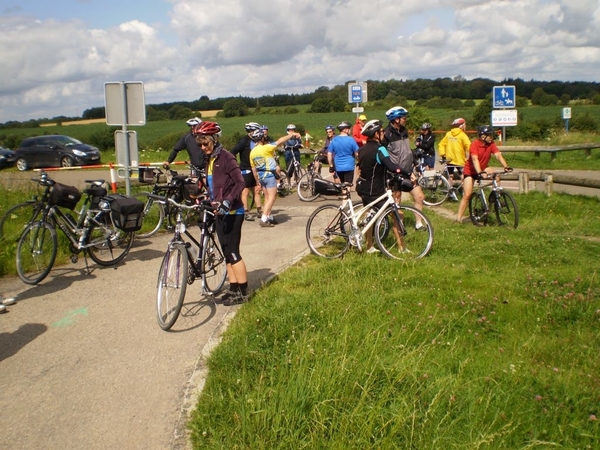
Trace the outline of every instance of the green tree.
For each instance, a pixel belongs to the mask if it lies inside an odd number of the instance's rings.
[[[492,101],[491,94],[488,94],[484,100],[475,108],[473,115],[473,125],[475,126],[487,124],[491,123]]]
[[[174,120],[186,120],[192,117],[194,117],[194,113],[191,109],[181,105],[177,104],[170,108],[167,112],[169,119]]]
[[[223,108],[223,113],[226,118],[233,117],[237,117],[235,116],[242,117],[248,115],[249,108],[248,107],[243,100],[239,99],[233,99],[224,103]]]
[[[564,106],[570,105],[569,104],[571,99],[570,95],[565,93],[560,97],[560,104]]]

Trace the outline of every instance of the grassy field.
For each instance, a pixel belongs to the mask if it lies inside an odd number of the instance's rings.
[[[227,449],[430,449],[449,448],[472,449],[600,449],[600,335],[600,290],[599,281],[600,223],[598,199],[557,195],[548,198],[538,193],[517,196],[522,218],[518,231],[457,225],[430,211],[437,235],[432,254],[411,266],[377,256],[351,253],[341,260],[326,261],[310,255],[278,277],[276,281],[257,292],[250,303],[243,306],[208,360],[209,375],[190,424],[194,448]]]

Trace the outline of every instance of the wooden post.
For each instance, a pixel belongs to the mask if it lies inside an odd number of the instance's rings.
[[[549,198],[552,194],[553,188],[553,176],[551,175],[547,175],[546,178],[546,194]]]
[[[522,194],[528,194],[529,192],[529,175],[527,172],[523,172],[518,174],[519,178],[519,193]]]

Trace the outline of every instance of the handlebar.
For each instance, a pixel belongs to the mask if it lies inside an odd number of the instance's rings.
[[[155,199],[164,204],[168,202],[172,204],[177,207],[188,210],[193,210],[197,209],[200,210],[204,209],[214,213],[220,205],[220,202],[215,205],[209,200],[204,199],[202,200],[196,200],[200,203],[195,203],[191,205],[187,205],[183,203],[179,203],[172,198],[155,194],[148,193],[148,197]]]

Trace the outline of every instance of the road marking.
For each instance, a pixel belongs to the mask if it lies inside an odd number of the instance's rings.
[[[84,307],[67,312],[63,318],[52,324],[52,327],[59,328],[69,327],[70,326],[75,325],[77,316],[88,316],[88,308]]]

